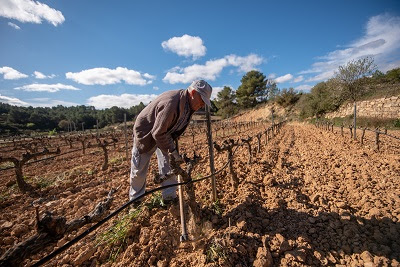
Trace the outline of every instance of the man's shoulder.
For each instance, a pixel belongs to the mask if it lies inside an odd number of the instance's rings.
[[[177,97],[181,95],[183,91],[183,89],[177,89],[175,90],[171,90],[164,92],[158,96],[161,98],[162,97]]]
[[[159,95],[156,100],[161,103],[168,102],[168,103],[173,102],[179,102],[180,100],[184,95],[184,90],[182,89],[178,89],[180,90],[173,90],[167,91]]]

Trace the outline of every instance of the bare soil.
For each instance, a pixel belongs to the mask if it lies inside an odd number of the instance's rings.
[[[180,244],[180,225],[179,206],[175,204],[142,208],[139,215],[130,221],[125,240],[114,245],[98,244],[98,237],[123,217],[128,211],[115,218],[49,262],[44,266],[326,266],[400,266],[400,151],[397,140],[382,140],[381,151],[376,151],[372,134],[361,146],[359,141],[350,140],[348,134],[342,137],[338,128],[333,133],[308,125],[294,123],[286,125],[267,145],[263,135],[261,153],[256,153],[257,139],[252,138],[253,164],[248,164],[248,150],[246,146],[239,147],[234,156],[234,168],[241,184],[236,188],[232,187],[230,175],[227,169],[216,176],[219,203],[212,203],[210,181],[206,180],[195,184],[196,201],[200,208],[200,216],[196,217],[187,209],[189,241]],[[14,177],[13,170],[2,171],[0,181],[1,190],[0,215],[0,254],[14,245],[35,234],[35,210],[32,203],[39,201],[41,214],[47,210],[71,220],[84,215],[91,211],[97,203],[105,198],[109,190],[121,186],[115,196],[111,211],[128,202],[129,174],[129,164],[124,157],[126,149],[120,144],[116,149],[110,149],[110,167],[105,171],[101,171],[103,156],[99,149],[89,148],[85,156],[80,152],[46,162],[30,165],[24,169],[29,182],[33,183],[41,177],[52,184],[37,190],[42,195],[38,197],[21,194],[15,186],[7,186]],[[194,144],[191,136],[183,137],[180,143],[181,151],[192,155],[194,150],[203,157],[194,170],[193,179],[210,174],[206,141],[203,134],[195,138]],[[29,266],[87,229],[74,232],[37,254],[24,261],[22,265]],[[247,129],[240,134],[230,133],[236,139],[254,135],[265,128]],[[226,153],[215,153],[215,166],[218,171],[227,161]],[[151,178],[157,167],[153,157],[149,174],[148,189],[156,187]],[[113,261],[109,258],[119,247],[119,252]],[[219,144],[225,137],[214,137]]]

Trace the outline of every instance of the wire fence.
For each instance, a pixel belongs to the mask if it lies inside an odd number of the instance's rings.
[[[387,129],[382,130],[378,129],[380,128],[370,129],[366,127],[359,127],[358,129],[362,132],[360,137],[359,138],[360,143],[363,145],[366,139],[366,132],[374,133],[373,134],[374,136],[375,148],[378,152],[380,150],[382,141],[382,137],[389,137],[390,140],[393,140],[400,141],[400,137],[388,133]],[[350,138],[352,139],[356,138],[355,133],[353,125],[349,125],[346,127],[342,124],[340,127],[334,126],[333,122],[327,121],[318,121],[314,124],[317,128],[329,131],[334,132],[334,128],[340,128],[340,132],[341,136],[345,137],[345,128],[349,129]]]

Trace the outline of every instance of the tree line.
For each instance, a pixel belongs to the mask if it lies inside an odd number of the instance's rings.
[[[236,89],[226,86],[219,92],[216,99],[211,101],[212,105],[211,111],[225,119],[245,110],[250,109],[267,102],[274,102],[285,108],[299,110],[300,118],[319,117],[328,112],[334,111],[346,101],[356,102],[366,96],[373,95],[385,90],[385,85],[400,83],[400,68],[390,70],[384,73],[376,69],[373,58],[368,57],[350,61],[345,65],[339,67],[334,77],[326,81],[318,83],[308,92],[299,92],[292,88],[279,89],[274,81],[266,78],[264,74],[256,70],[249,71],[242,77],[240,86]],[[53,129],[66,131],[71,130],[92,129],[96,127],[102,128],[107,125],[123,122],[125,113],[128,121],[133,120],[145,106],[143,103],[129,108],[112,107],[104,110],[97,110],[92,106],[83,106],[65,107],[60,105],[55,107],[21,107],[0,103],[0,134],[15,134],[25,130],[35,130],[48,131]],[[396,95],[400,93],[400,88],[395,86],[393,92],[386,92]]]
[[[316,84],[309,92],[301,92],[297,91],[293,88],[287,88],[279,89],[273,80],[268,80],[265,75],[258,71],[253,70],[244,75],[241,80],[241,84],[235,91],[230,87],[225,86],[218,94],[214,102],[216,113],[223,118],[228,118],[243,110],[257,106],[266,102],[274,102],[285,108],[293,109],[297,109],[301,119],[312,117],[322,117],[325,113],[337,110],[346,101],[356,102],[366,97],[381,94],[384,96],[388,94],[396,95],[400,94],[400,86],[389,87],[390,84],[400,84],[400,68],[390,70],[385,73],[378,70],[374,62],[374,58],[368,57],[356,60],[353,60],[344,65],[339,67],[332,78],[326,81]]]
[[[240,85],[236,91],[226,85],[217,95],[217,98],[212,102],[215,106],[216,114],[220,116],[224,119],[232,116],[243,110],[256,107],[256,106],[273,99],[279,92],[276,84],[273,80],[267,79],[264,74],[255,70],[253,70],[248,72],[242,77]]]
[[[355,104],[361,100],[376,96],[380,97],[396,95],[400,95],[400,68],[396,68],[388,71],[385,74],[378,70],[374,62],[373,58],[368,57],[350,61],[346,65],[340,66],[334,76],[326,81],[318,83],[311,89],[309,93],[304,94],[300,97],[296,107],[301,112],[299,114],[302,119],[311,117],[320,118],[325,114],[329,112],[336,111],[342,104],[350,102]]]
[[[122,108],[115,106],[102,110],[95,109],[95,107],[82,105],[78,106],[67,107],[60,105],[53,107],[28,107],[14,106],[4,103],[0,103],[0,134],[16,134],[29,130],[49,131],[55,129],[65,131],[72,130],[93,129],[97,127],[102,128],[111,124],[124,122],[124,113],[129,121],[133,120],[145,106],[142,102],[140,104],[127,108]]]

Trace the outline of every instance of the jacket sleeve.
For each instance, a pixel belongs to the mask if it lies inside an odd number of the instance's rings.
[[[166,151],[172,152],[175,148],[175,144],[174,144],[172,136],[168,132],[168,128],[169,130],[176,119],[177,113],[177,106],[172,103],[167,103],[158,107],[157,111],[154,125],[152,131],[152,135],[157,145],[161,150]]]

